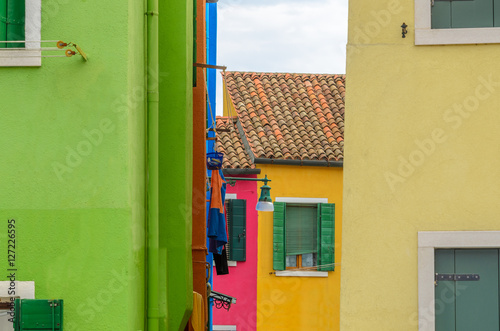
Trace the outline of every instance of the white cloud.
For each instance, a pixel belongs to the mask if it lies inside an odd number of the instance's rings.
[[[250,1],[238,0],[218,0],[218,64],[227,66],[230,71],[283,72],[298,73],[345,73],[345,47],[347,40],[347,0],[309,0],[305,1],[291,0],[284,1],[280,0],[271,1],[257,0]],[[222,94],[221,80],[218,75],[217,113],[222,114]]]

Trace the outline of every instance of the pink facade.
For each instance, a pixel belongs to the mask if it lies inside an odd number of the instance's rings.
[[[213,325],[235,325],[238,330],[256,330],[257,275],[257,226],[258,212],[254,209],[257,203],[259,191],[259,187],[262,183],[254,181],[237,181],[234,187],[228,185],[226,194],[229,198],[233,198],[242,199],[246,200],[246,262],[237,261],[235,266],[229,266],[229,274],[217,276],[215,268],[213,268],[213,290],[232,296],[237,299],[237,303],[231,306],[230,310],[220,309],[213,308]],[[257,178],[254,174],[245,178]]]

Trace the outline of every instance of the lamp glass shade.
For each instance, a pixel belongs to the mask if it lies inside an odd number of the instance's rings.
[[[256,210],[259,211],[274,211],[274,206],[272,202],[266,201],[259,201],[256,206]]]
[[[266,180],[264,185],[261,188],[261,194],[258,202],[256,206],[256,210],[259,211],[274,211],[274,207],[270,194],[270,186],[267,185],[267,177],[266,175]]]

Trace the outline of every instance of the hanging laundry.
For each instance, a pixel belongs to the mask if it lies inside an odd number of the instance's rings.
[[[226,187],[226,182],[221,169],[212,171],[209,212],[208,219],[208,231],[207,235],[209,239],[209,251],[215,254],[222,254],[223,247],[227,242],[226,222],[224,212],[224,206]]]

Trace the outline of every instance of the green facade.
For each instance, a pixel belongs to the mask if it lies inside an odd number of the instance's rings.
[[[87,63],[77,56],[70,58],[44,58],[39,68],[0,68],[1,113],[0,124],[0,248],[7,253],[7,219],[16,219],[16,281],[35,281],[36,299],[64,299],[64,330],[135,330],[146,330],[146,306],[146,149],[147,127],[146,123],[145,4],[141,1],[59,1],[42,2],[42,40],[61,40],[78,44],[90,57]],[[161,330],[180,330],[192,310],[191,251],[192,49],[192,1],[174,0],[160,6],[160,95],[160,258]],[[9,268],[5,258],[0,258],[2,270]]]

